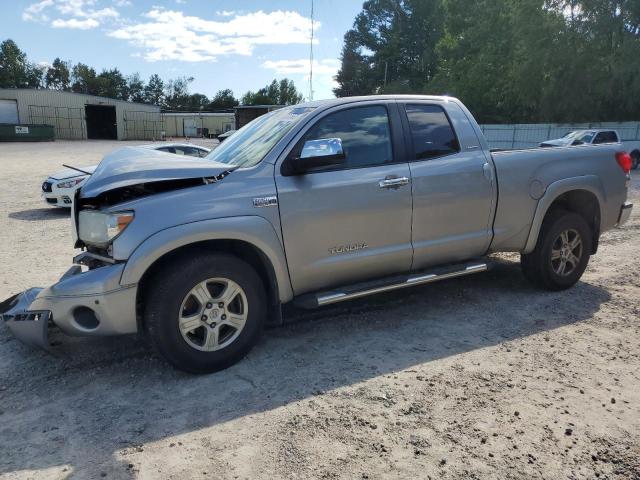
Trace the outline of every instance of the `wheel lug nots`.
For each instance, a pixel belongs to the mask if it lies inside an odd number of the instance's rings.
[[[222,313],[221,318],[223,321],[227,319],[225,318],[227,318],[225,314],[223,314]]]
[[[202,315],[201,318],[202,321],[206,321],[208,319],[207,315]]]
[[[224,307],[224,303],[223,302],[219,302],[218,305],[219,308],[223,308]]]
[[[206,308],[209,309],[211,309],[213,305],[212,306],[212,302],[211,304],[210,302],[206,304]]]

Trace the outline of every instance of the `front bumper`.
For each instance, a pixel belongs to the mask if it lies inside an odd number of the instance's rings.
[[[629,219],[633,208],[633,204],[629,202],[625,202],[621,208],[619,218],[617,223],[619,227],[620,226],[624,225]]]
[[[73,267],[55,284],[47,288],[33,288],[7,299],[0,304],[0,316],[17,339],[31,345],[49,349],[48,327],[54,324],[67,334],[75,336],[102,336],[135,333],[137,329],[136,312],[137,285],[121,286],[119,282],[125,264],[106,265],[83,273],[78,265]]]

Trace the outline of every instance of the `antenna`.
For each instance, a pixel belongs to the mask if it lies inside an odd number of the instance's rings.
[[[309,101],[313,101],[313,52],[314,30],[314,0],[311,0],[311,25],[310,48],[310,63],[309,86]]]

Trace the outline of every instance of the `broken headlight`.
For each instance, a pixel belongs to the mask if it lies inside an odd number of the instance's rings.
[[[130,211],[108,213],[91,210],[80,210],[78,218],[78,236],[81,241],[88,245],[104,247],[110,244],[115,238],[119,236],[134,219],[134,212]]]

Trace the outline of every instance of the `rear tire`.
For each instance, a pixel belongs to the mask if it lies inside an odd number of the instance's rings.
[[[638,169],[638,167],[640,164],[640,152],[636,151],[635,151],[631,153],[632,163],[631,169],[634,170]]]
[[[210,373],[229,367],[243,358],[257,342],[262,331],[266,316],[266,295],[261,279],[250,265],[233,256],[202,251],[192,251],[187,255],[182,255],[164,266],[146,285],[149,290],[145,297],[144,316],[144,327],[152,345],[166,360],[179,369],[191,373]]]
[[[563,290],[569,288],[579,281],[587,266],[592,249],[592,232],[584,218],[575,213],[558,209],[549,212],[544,220],[535,249],[529,254],[521,254],[521,266],[524,276],[537,287],[553,291]]]

